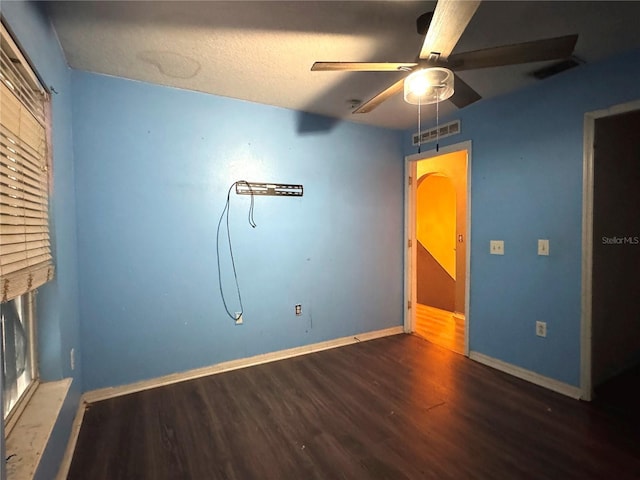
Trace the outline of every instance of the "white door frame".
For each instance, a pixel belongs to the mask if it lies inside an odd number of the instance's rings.
[[[592,285],[593,247],[593,199],[594,177],[594,149],[595,121],[600,118],[640,110],[640,100],[630,102],[613,106],[609,108],[585,113],[584,120],[583,198],[582,219],[582,281],[581,304],[581,368],[580,379],[581,399],[589,401],[592,397]]]
[[[464,352],[465,356],[469,356],[470,286],[471,271],[470,265],[471,227],[471,173],[472,144],[471,140],[440,148],[438,152],[434,149],[421,153],[405,156],[405,227],[404,244],[405,248],[404,309],[404,333],[412,333],[415,329],[415,307],[417,296],[417,285],[415,267],[417,260],[416,248],[415,213],[416,191],[417,181],[416,177],[417,161],[435,157],[459,151],[467,151],[467,190],[465,254],[466,269],[465,288],[465,345]]]

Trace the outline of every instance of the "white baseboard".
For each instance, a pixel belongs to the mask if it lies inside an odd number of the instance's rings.
[[[202,377],[280,360],[338,347],[344,346],[364,341],[403,333],[403,328],[400,326],[356,335],[278,351],[235,360],[228,361],[209,366],[138,382],[122,386],[104,388],[86,392],[83,396],[86,403],[90,403],[171,384]]]
[[[478,362],[532,383],[572,398],[576,399],[580,399],[582,395],[582,390],[578,387],[541,375],[537,373],[491,357],[474,351],[469,353],[469,358]]]
[[[64,457],[57,476],[57,480],[63,480],[67,478],[85,410],[88,404],[99,401],[193,379],[285,359],[375,339],[404,333],[403,326],[389,328],[293,348],[225,362],[184,372],[168,375],[123,386],[105,388],[86,392],[82,395],[73,425],[71,434]]]

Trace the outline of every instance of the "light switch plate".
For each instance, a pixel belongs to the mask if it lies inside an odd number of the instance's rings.
[[[549,254],[549,240],[547,239],[538,239],[538,255],[544,256],[548,256]]]
[[[490,240],[490,254],[497,255],[504,255],[504,241],[502,240]]]

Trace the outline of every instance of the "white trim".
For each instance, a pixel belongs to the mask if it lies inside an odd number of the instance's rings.
[[[469,331],[470,315],[471,241],[471,214],[472,204],[471,200],[472,186],[472,142],[469,140],[441,148],[437,152],[435,149],[420,153],[405,156],[405,239],[404,248],[407,248],[409,238],[413,246],[416,242],[415,231],[415,202],[417,161],[422,160],[460,151],[467,151],[467,196],[465,254],[466,258],[465,299],[465,344],[464,355],[468,357],[470,352]],[[417,296],[417,288],[412,267],[416,262],[416,248],[406,249],[404,271],[405,276],[404,287],[404,329],[406,334],[414,331],[415,319],[415,308],[408,310],[407,306],[409,301],[415,303]],[[413,183],[409,188],[408,184],[409,175],[413,178]]]
[[[587,112],[584,119],[584,136],[583,187],[582,194],[583,198],[582,213],[582,244],[581,305],[581,351],[580,355],[581,371],[580,375],[581,397],[585,400],[590,401],[592,394],[591,353],[592,315],[592,290],[593,220],[593,141],[595,118]]]
[[[592,397],[592,281],[593,233],[593,199],[594,177],[594,157],[593,146],[595,130],[595,119],[640,110],[640,99],[601,110],[585,113],[584,119],[583,170],[582,245],[581,332],[581,364],[580,379],[581,399],[589,401]]]
[[[470,307],[471,250],[472,232],[471,226],[472,200],[472,141],[463,142],[467,153],[467,209],[466,241],[465,245],[466,249],[466,261],[465,296],[465,355],[469,357],[470,349],[469,327]]]
[[[417,288],[413,278],[413,267],[416,263],[416,248],[415,219],[415,203],[416,181],[416,162],[405,161],[405,193],[404,197],[405,213],[404,245],[402,250],[405,252],[404,265],[405,272],[404,277],[404,302],[403,306],[404,316],[404,332],[408,334],[415,330],[415,300],[417,297]],[[412,302],[412,308],[408,308],[409,302]],[[408,246],[411,241],[411,247]]]
[[[56,477],[56,480],[67,480],[68,475],[79,434],[87,404],[85,397],[84,393],[81,397],[72,427],[67,446]]]
[[[107,399],[194,379],[206,376],[285,359],[365,341],[403,333],[402,325],[389,328],[312,344],[235,360],[228,361],[209,366],[146,380],[122,386],[104,388],[86,392],[83,396],[84,403],[91,403]]]
[[[35,393],[40,383],[39,378],[36,378],[29,384],[22,394],[18,401],[13,407],[4,422],[4,433],[7,438],[10,435],[13,429]]]
[[[567,396],[577,400],[581,398],[582,392],[580,388],[542,375],[537,373],[491,357],[474,351],[469,353],[469,358],[473,360],[506,373],[529,382]]]

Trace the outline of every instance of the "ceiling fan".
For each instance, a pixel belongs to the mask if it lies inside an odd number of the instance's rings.
[[[407,72],[402,78],[366,102],[359,105],[352,113],[368,113],[387,99],[405,89],[405,100],[411,103],[432,103],[448,98],[457,108],[462,108],[482,98],[475,90],[454,73],[459,71],[569,58],[573,52],[578,36],[572,35],[501,46],[454,54],[451,53],[480,4],[480,0],[439,0],[433,13],[423,14],[417,21],[419,33],[426,34],[422,48],[415,62],[317,62],[312,65],[311,71],[332,71]],[[418,83],[422,88],[416,93],[411,92],[410,79],[419,75],[424,76]],[[433,83],[425,88],[425,82]]]

